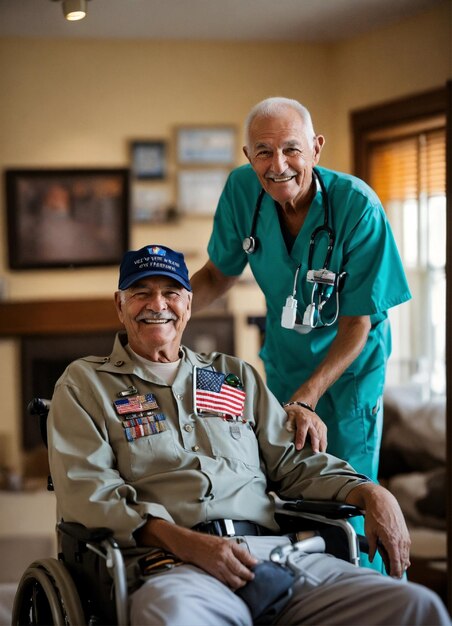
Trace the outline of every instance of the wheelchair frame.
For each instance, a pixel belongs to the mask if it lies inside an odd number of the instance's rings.
[[[32,624],[36,626],[73,626],[128,625],[128,594],[125,562],[119,546],[113,536],[113,530],[106,528],[89,529],[80,524],[72,522],[59,522],[56,527],[61,539],[62,550],[56,558],[43,559],[31,563],[22,576],[14,600],[12,626],[24,626]],[[311,524],[337,527],[345,534],[349,560],[353,565],[359,566],[359,538],[348,519],[363,514],[356,506],[330,501],[305,500],[287,501],[270,492],[275,502],[277,519],[283,527],[288,523],[292,531],[300,520],[308,520]],[[90,593],[91,599],[80,597],[81,588],[90,586],[94,576],[81,572],[82,553],[95,555],[109,576],[111,591],[114,595],[114,618],[111,611],[107,609],[108,619],[99,611],[96,602],[92,602],[92,588]],[[49,401],[36,398],[29,405],[28,410],[33,415],[38,415],[44,443],[47,443],[45,424],[50,405]],[[53,490],[53,484],[49,475],[48,490]],[[304,544],[299,541],[293,549],[300,549]],[[308,552],[309,539],[305,543]],[[71,550],[66,549],[71,544]]]

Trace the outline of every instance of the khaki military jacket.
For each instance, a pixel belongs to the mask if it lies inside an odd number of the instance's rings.
[[[253,521],[276,531],[273,500],[267,494],[268,480],[278,485],[278,491],[283,497],[344,500],[350,490],[368,479],[355,473],[349,465],[327,454],[313,454],[309,446],[296,452],[292,434],[285,430],[286,414],[254,369],[240,359],[217,353],[202,356],[185,347],[181,348],[182,357],[172,387],[149,373],[143,365],[133,360],[125,348],[126,336],[120,332],[109,357],[86,357],[72,363],[57,382],[48,421],[49,457],[60,517],[67,521],[76,521],[90,527],[105,526],[113,529],[117,540],[124,547],[135,547],[133,533],[152,515],[189,528],[200,522],[224,518]],[[212,415],[201,415],[195,410],[193,376],[194,368],[208,368],[214,371],[238,376],[246,395],[242,418],[231,421]],[[145,428],[132,421],[146,412],[119,414],[117,401],[121,399],[132,402],[150,392],[158,405]]]

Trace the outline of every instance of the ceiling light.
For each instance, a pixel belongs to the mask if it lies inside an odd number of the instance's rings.
[[[69,21],[75,21],[83,19],[86,15],[87,11],[86,4],[86,0],[63,0],[62,6],[65,18]]]

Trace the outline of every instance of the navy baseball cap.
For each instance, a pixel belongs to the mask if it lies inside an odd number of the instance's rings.
[[[119,284],[118,286],[120,290],[124,290],[128,288],[140,279],[151,276],[167,276],[172,278],[182,284],[187,290],[191,291],[188,270],[184,260],[184,255],[169,248],[164,246],[151,244],[136,251],[128,251],[124,256],[120,267]]]

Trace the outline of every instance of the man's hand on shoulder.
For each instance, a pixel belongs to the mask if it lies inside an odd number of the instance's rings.
[[[290,432],[296,431],[295,438],[295,445],[297,450],[301,450],[304,446],[308,437],[309,437],[313,452],[325,452],[327,447],[327,428],[325,424],[315,412],[298,404],[289,402],[283,405],[288,417],[286,424],[286,429]]]

